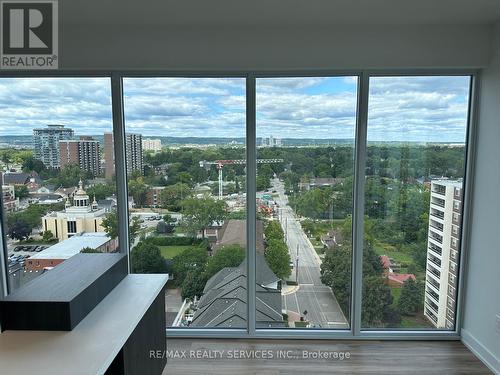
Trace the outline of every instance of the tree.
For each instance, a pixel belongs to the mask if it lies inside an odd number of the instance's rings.
[[[174,218],[169,214],[165,214],[162,221],[158,222],[156,230],[159,233],[170,233],[174,232],[175,224],[177,220]]]
[[[50,241],[54,240],[54,236],[52,232],[49,230],[45,231],[44,231],[42,235],[42,238],[44,242],[52,242]]]
[[[81,253],[102,253],[102,251],[89,247],[87,247],[83,248],[80,252]]]
[[[289,171],[285,171],[287,172],[282,172],[280,175],[280,180],[281,178],[284,182],[284,186],[286,191],[289,191],[298,192],[298,185],[300,181],[300,176],[296,173]]]
[[[261,191],[269,189],[271,186],[270,178],[264,175],[258,175],[256,179],[256,187],[257,191]]]
[[[165,260],[161,254],[160,249],[156,246],[150,243],[145,241],[140,241],[137,245],[131,252],[131,265],[133,273],[165,273],[167,270],[167,266]]]
[[[177,286],[181,286],[189,271],[197,273],[203,273],[205,269],[208,257],[206,249],[199,247],[193,247],[187,249],[181,253],[175,256],[172,260],[172,269],[174,277],[174,281]]]
[[[363,327],[377,327],[382,326],[384,314],[386,307],[392,304],[392,296],[389,287],[385,285],[384,280],[380,275],[370,276],[364,274],[363,278],[362,295],[362,323]]]
[[[112,210],[112,211],[106,214],[101,223],[101,225],[104,229],[104,230],[111,239],[114,239],[118,237],[118,218],[116,210]],[[133,244],[136,237],[140,230],[140,223],[138,217],[133,217],[130,223],[129,228],[129,244]]]
[[[382,326],[384,314],[392,303],[392,296],[389,287],[386,285],[382,276],[383,272],[383,268],[379,257],[374,250],[372,243],[373,236],[370,226],[365,226],[365,239],[363,257],[363,289],[362,294],[363,298],[362,305],[362,324],[366,327],[375,327]]]
[[[226,267],[236,267],[240,265],[243,261],[245,257],[245,250],[239,245],[229,245],[221,247],[217,250],[213,256],[209,258],[205,271],[205,276],[206,280],[207,280],[221,270]]]
[[[181,297],[184,299],[194,299],[195,296],[200,297],[203,293],[204,288],[207,280],[205,274],[201,274],[191,270],[187,274],[181,286]]]
[[[66,187],[73,187],[78,186],[80,180],[84,181],[91,177],[90,172],[85,171],[81,169],[78,164],[70,164],[62,168],[54,179],[54,183],[59,186]]]
[[[383,313],[383,322],[387,324],[386,326],[389,327],[399,327],[400,324],[402,319],[401,320],[401,315],[398,310],[389,305],[387,305]]]
[[[181,183],[176,183],[176,184],[168,186],[163,189],[160,194],[160,200],[163,206],[172,211],[179,211],[181,207],[180,203],[183,199],[191,197],[191,190],[187,184]]]
[[[192,187],[194,186],[193,182],[193,178],[189,172],[183,171],[184,172],[179,172],[177,175],[177,180],[182,184],[186,184],[190,187]]]
[[[345,315],[348,319],[350,310],[349,306],[351,291],[351,249],[347,246],[343,245],[334,249],[328,249],[325,258],[321,265],[321,280],[323,284],[331,287],[338,302]]]
[[[330,214],[334,199],[333,189],[329,187],[323,188],[314,188],[302,194],[295,198],[290,200],[291,205],[299,215],[309,217],[313,219],[320,219],[327,218]]]
[[[34,171],[40,174],[40,173],[46,169],[45,166],[41,160],[35,159],[32,155],[25,158],[25,159],[22,164],[22,167],[23,171],[28,172],[28,173]]]
[[[29,196],[29,192],[28,188],[24,185],[17,185],[14,187],[15,197],[21,199],[25,198]]]
[[[291,272],[290,261],[290,257],[287,246],[282,240],[278,239],[272,239],[269,241],[267,241],[267,246],[265,252],[265,258],[267,263],[271,269],[277,277],[283,280],[290,276]]]
[[[128,185],[128,191],[130,195],[134,198],[134,201],[137,206],[144,206],[146,202],[146,198],[148,187],[144,182],[143,176],[137,177],[139,178],[129,180]]]
[[[106,214],[101,223],[101,225],[104,229],[104,230],[111,239],[114,239],[118,237],[118,219],[116,210],[114,210]]]
[[[206,251],[202,244],[198,247],[189,249],[173,258],[173,267],[176,283],[181,286],[182,292],[181,291],[182,298],[194,298],[194,296],[201,296],[206,283],[208,279],[224,268],[227,267],[237,267],[242,263],[245,257],[245,250],[239,245],[222,246],[212,257],[208,258]]]
[[[46,214],[50,210],[60,210],[59,207],[54,207],[54,205],[44,206],[37,204],[33,204],[29,206],[29,207],[22,211],[11,213],[7,218],[7,224],[9,227],[17,221],[20,220],[27,224],[30,229],[31,233],[32,229],[40,226],[42,222],[42,216]]]
[[[208,197],[202,198],[191,198],[183,200],[181,204],[183,208],[183,217],[182,226],[185,231],[191,235],[195,236],[200,231],[202,231],[202,236],[204,239],[204,229],[211,225],[214,222],[221,222],[227,217],[227,204],[222,200],[218,200]]]
[[[417,313],[421,309],[423,305],[424,288],[422,284],[410,278],[404,282],[401,293],[398,303],[398,308],[401,314],[405,315],[409,315]]]
[[[367,220],[365,227],[365,237],[363,257],[363,287],[362,320],[363,326],[370,327],[380,327],[384,321],[384,316],[388,315],[388,308],[392,303],[392,298],[389,287],[385,284],[382,276],[383,270],[379,257],[375,252],[372,245],[374,236],[372,232],[373,228]],[[347,216],[341,229],[343,242],[341,247],[336,247],[327,251],[325,258],[321,266],[321,279],[324,284],[331,287],[345,315],[349,317],[349,311],[351,284],[351,271],[352,247],[351,242],[352,218]]]
[[[177,221],[177,219],[173,217],[169,214],[165,214],[162,219],[165,223],[174,225]]]
[[[20,241],[25,239],[28,238],[31,233],[32,229],[32,227],[25,221],[21,219],[17,219],[17,220],[10,225],[9,224],[8,230],[8,234],[12,239],[16,239]]]
[[[136,216],[134,217],[133,217],[129,226],[129,243],[132,244],[133,244],[140,230],[140,222],[138,217]]]
[[[283,241],[284,239],[284,233],[279,222],[277,221],[270,221],[267,225],[264,231],[265,236],[266,240],[269,240],[274,239]]]
[[[98,184],[91,187],[86,188],[87,193],[92,199],[94,196],[97,201],[104,199],[111,196],[116,193],[115,192],[115,184]]]
[[[10,168],[10,163],[12,162],[11,155],[11,150],[2,150],[0,154],[0,159],[5,166],[8,171]]]
[[[164,221],[159,221],[157,224],[156,228],[156,232],[162,234],[166,234],[173,233],[175,227],[171,224],[167,223]]]

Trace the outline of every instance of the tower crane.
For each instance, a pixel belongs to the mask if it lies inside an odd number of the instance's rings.
[[[224,165],[246,165],[246,159],[230,159],[226,160],[222,160],[208,161],[204,160],[199,162],[200,167],[204,168],[208,171],[214,164],[218,171],[218,181],[219,187],[218,191],[219,195],[219,199],[222,199],[223,193],[223,174],[222,172]],[[282,159],[256,159],[257,164],[266,164],[281,163],[285,161]]]

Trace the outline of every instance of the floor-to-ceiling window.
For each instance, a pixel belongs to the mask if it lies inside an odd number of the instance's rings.
[[[104,146],[105,132],[112,132],[112,114],[110,78],[70,77],[54,77],[0,78],[0,159],[4,229],[5,237],[6,272],[11,292],[21,287],[80,252],[119,252],[116,223],[114,212],[116,208],[116,186],[113,178],[106,179],[107,167],[114,165],[114,154]]]
[[[131,271],[135,273],[151,273],[168,272],[173,277],[166,292],[167,325],[174,327],[213,328],[247,328],[246,227],[246,151],[245,78],[184,78],[124,78],[124,95],[126,167],[129,198]]]
[[[362,300],[361,322],[363,328],[440,329],[453,329],[455,322],[463,200],[470,80],[470,76],[391,76],[393,77],[370,77],[368,113],[365,184],[365,207]]]
[[[348,329],[350,325],[353,193],[353,175],[358,77],[341,77],[309,77],[257,78],[256,85],[257,175],[256,180],[257,237],[256,292],[257,327]],[[269,306],[280,314],[279,321],[269,322],[266,310]]]
[[[345,76],[239,77],[118,77],[123,80],[123,97],[113,95],[115,109],[122,102],[124,111],[122,136],[113,133],[110,78],[0,78],[0,156],[7,264],[6,271],[13,290],[63,261],[69,252],[106,252],[130,249],[131,273],[170,273],[166,296],[167,325],[174,332],[194,332],[205,329],[250,329],[321,329],[320,334],[353,329],[350,323],[359,320],[361,330],[385,330],[453,331],[456,327],[460,263],[464,226],[465,178],[472,76],[371,76],[365,80],[354,74]],[[124,223],[117,214],[119,201],[127,205],[129,216]],[[115,146],[125,153],[123,169],[115,163]],[[128,227],[128,244],[118,247],[118,236]],[[248,228],[256,247],[249,251]],[[128,191],[127,199],[118,199],[122,191]],[[247,157],[256,168],[249,172]]]

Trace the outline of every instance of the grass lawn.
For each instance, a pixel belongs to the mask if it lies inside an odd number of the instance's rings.
[[[160,249],[162,256],[167,259],[172,259],[172,258],[186,250],[186,249],[192,247],[190,246],[158,246]]]
[[[402,316],[402,320],[400,326],[398,327],[403,328],[433,328],[433,326],[423,317],[422,313],[419,313],[414,316]]]
[[[326,234],[329,231],[333,228],[340,226],[344,223],[344,219],[334,219],[333,222],[329,220],[319,221],[315,222],[309,219],[305,220],[302,221],[307,221],[312,228],[311,233],[313,236],[322,235]],[[305,224],[304,229],[307,227]]]
[[[386,255],[390,258],[394,259],[396,263],[405,263],[409,264],[414,263],[412,256],[406,252],[400,251],[393,246],[379,241],[374,241],[374,248],[375,252],[379,255]]]
[[[393,298],[392,308],[397,308],[397,303],[398,305],[399,298],[401,294],[402,288],[390,288],[391,294]]]

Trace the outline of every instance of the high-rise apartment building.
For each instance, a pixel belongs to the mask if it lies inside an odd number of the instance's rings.
[[[127,173],[129,174],[134,171],[138,171],[143,175],[143,158],[142,139],[142,135],[132,133],[128,133],[125,140],[126,152],[126,161]]]
[[[88,136],[80,136],[80,139],[76,140],[71,140],[59,141],[60,153],[60,167],[63,168],[70,164],[77,164],[81,169],[92,173],[94,177],[99,175],[101,171],[100,158],[100,145],[98,141]]]
[[[264,147],[278,147],[282,146],[282,139],[280,138],[275,138],[271,135],[270,137],[265,137],[261,139],[261,146]]]
[[[453,329],[455,320],[456,300],[456,293],[458,281],[458,268],[460,245],[462,202],[462,180],[434,180],[431,184],[428,237],[424,314],[435,327]]]
[[[126,161],[126,165],[127,173],[130,174],[134,171],[139,171],[142,175],[143,171],[143,158],[142,135],[133,133],[128,133],[125,135]],[[104,135],[105,173],[105,177],[109,179],[113,177],[115,171],[114,148],[113,133],[105,133]]]
[[[150,151],[157,152],[161,151],[162,148],[161,141],[160,139],[151,139],[145,138],[147,139],[142,139],[142,147],[144,151]]]
[[[69,128],[65,128],[64,125],[49,125],[45,128],[39,129],[33,129],[34,157],[38,160],[42,161],[47,168],[60,168],[60,152],[59,141],[72,139],[74,134],[73,130]]]

